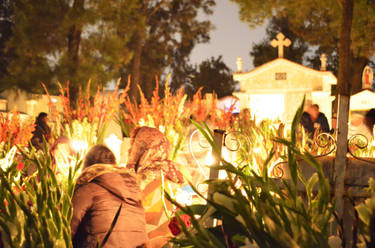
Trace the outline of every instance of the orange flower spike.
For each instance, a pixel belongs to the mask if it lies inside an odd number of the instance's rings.
[[[145,120],[147,119],[147,115],[149,111],[149,106],[147,105],[149,105],[147,100],[144,95],[139,85],[138,85],[140,96],[141,104],[140,102],[139,110],[137,110],[141,112],[141,116],[139,116]]]
[[[69,81],[67,81],[66,88],[65,87],[66,95],[66,99],[65,97],[66,105],[65,103],[67,112],[69,118],[68,121],[70,122],[72,119],[72,114],[69,114],[73,111],[71,111],[70,100],[70,94],[69,85]]]
[[[83,106],[82,101],[82,90],[81,86],[79,86],[78,95],[77,103],[78,103],[76,107],[77,114],[77,118],[80,122],[82,119],[82,104]]]
[[[91,101],[90,103],[91,91],[91,80],[89,80],[86,88],[85,105],[85,110],[87,115],[88,113],[88,117],[91,111],[90,110]]]
[[[159,103],[160,99],[159,92],[159,82],[157,76],[155,76],[156,84],[151,100],[151,106],[152,112],[154,116],[153,116],[154,118],[153,119],[158,122],[157,124],[155,123],[158,127],[159,123],[160,119],[161,121],[162,114],[160,110]]]

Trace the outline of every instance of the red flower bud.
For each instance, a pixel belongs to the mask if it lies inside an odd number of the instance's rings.
[[[24,168],[24,164],[21,162],[19,162],[17,166],[17,170],[20,171]]]
[[[177,236],[178,235],[181,233],[180,225],[181,225],[177,217],[173,217],[168,226],[173,235]],[[185,214],[179,216],[180,218],[183,222],[185,226],[185,227],[189,227],[191,224],[190,220],[190,216]]]

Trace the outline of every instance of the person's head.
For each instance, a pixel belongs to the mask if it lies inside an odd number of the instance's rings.
[[[304,109],[305,113],[306,111],[307,113],[310,108],[312,104],[312,101],[308,99],[306,101],[305,99]]]
[[[134,130],[131,134],[131,138],[127,164],[127,168],[134,169],[136,172],[144,175],[149,172],[156,171],[160,171],[161,168],[164,171],[166,178],[174,182],[183,182],[183,178],[181,173],[177,169],[176,164],[168,159],[171,148],[170,143],[164,134],[155,128],[145,127],[139,127]]]
[[[375,124],[375,108],[370,109],[366,114],[365,117],[365,122],[367,126],[368,126],[371,131],[372,131],[373,128]]]
[[[130,144],[130,148],[128,152],[128,160],[127,165],[137,171],[142,167],[143,167],[145,162],[144,157],[145,153],[152,153],[153,148],[157,148],[162,150],[164,150],[157,155],[159,156],[158,160],[167,160],[170,150],[170,144],[168,140],[162,132],[155,128],[145,127],[139,127],[132,132],[130,136],[131,139]],[[150,156],[146,156],[147,158]]]
[[[315,110],[319,112],[319,105],[317,104],[312,104],[312,106]]]
[[[111,164],[115,165],[116,163],[116,159],[113,153],[110,149],[103,145],[96,145],[90,149],[87,154],[85,158],[84,164],[84,168],[86,168],[92,165],[97,164]]]
[[[36,119],[36,123],[47,123],[48,118],[48,114],[44,112],[40,112]]]
[[[319,105],[315,104],[311,104],[313,105],[310,105],[307,111],[309,113],[312,120],[316,120],[319,114]]]

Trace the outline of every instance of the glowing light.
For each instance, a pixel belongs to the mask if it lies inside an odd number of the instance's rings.
[[[284,114],[285,102],[284,95],[278,94],[255,94],[250,96],[250,108],[255,116],[256,116],[256,121],[259,122],[265,119],[272,119],[270,120],[282,119],[282,118]]]
[[[224,146],[222,149],[222,158],[223,156],[224,160],[229,161],[231,161],[230,155],[228,149],[227,150]]]
[[[159,131],[163,133],[164,133],[166,129],[165,126],[161,125],[159,127]]]
[[[116,158],[116,161],[120,161],[121,148],[122,140],[119,139],[116,135],[112,134],[104,140],[105,145],[113,152]]]
[[[179,204],[184,206],[188,206],[192,204],[192,195],[190,193],[179,188],[176,193],[176,197],[175,199]]]
[[[56,104],[57,100],[56,98],[52,98],[51,100],[54,104],[55,102]]]
[[[214,164],[215,163],[215,159],[213,155],[212,156],[212,151],[211,151],[209,152],[208,152],[205,158],[205,164],[209,166]]]
[[[255,147],[253,150],[254,153],[259,154],[261,152],[261,148],[259,147]]]
[[[57,171],[56,176],[58,180],[62,182],[67,180],[68,179],[69,171],[70,170],[74,171],[77,164],[77,157],[71,154],[70,145],[67,143],[62,143],[60,144],[59,144],[55,152],[54,158],[57,166]],[[80,173],[81,168],[78,172],[77,170],[76,176],[77,175],[81,174]]]
[[[72,149],[76,152],[81,153],[85,151],[88,147],[88,143],[84,141],[80,140],[72,140],[70,144],[71,144]]]

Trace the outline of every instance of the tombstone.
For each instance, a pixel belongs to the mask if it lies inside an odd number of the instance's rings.
[[[333,73],[329,71],[322,71],[312,69],[283,58],[278,58],[247,72],[233,74],[234,80],[240,81],[240,91],[232,93],[240,99],[241,109],[250,108],[252,113],[259,119],[277,119],[290,124],[298,107],[301,103],[304,96],[313,102],[319,104],[321,112],[325,114],[330,122],[332,110],[332,102],[334,98],[331,94],[331,86],[336,84],[337,80]]]
[[[16,90],[5,90],[0,93],[0,98],[4,98],[7,102],[7,110],[10,111],[15,109],[21,113],[25,113],[31,116],[35,116],[41,112],[45,112],[49,114],[52,114],[50,107],[50,98],[52,103],[56,105],[57,109],[61,111],[63,106],[61,105],[62,101],[60,96],[55,96],[43,94],[32,94],[22,90],[18,89]]]
[[[27,100],[26,103],[26,113],[31,116],[35,116],[39,114],[38,113],[37,114],[36,109],[35,105],[36,106],[38,102],[36,100],[32,99],[31,100]]]
[[[277,119],[290,124],[298,107],[301,103],[305,95],[306,99],[318,104],[321,112],[325,114],[330,122],[332,110],[332,102],[334,98],[331,94],[331,86],[336,84],[337,80],[333,73],[326,70],[326,63],[327,59],[325,54],[322,54],[321,61],[321,70],[315,70],[283,58],[284,50],[284,46],[287,47],[291,45],[291,41],[281,33],[269,44],[278,49],[278,58],[262,65],[248,72],[238,72],[233,74],[234,80],[240,81],[240,91],[232,93],[240,99],[241,109],[250,108],[252,113],[255,115],[257,120],[268,119]]]
[[[8,100],[0,98],[0,112],[4,111],[5,113],[8,109]]]
[[[375,107],[375,92],[371,91],[373,90],[363,90],[360,92],[351,96],[350,101],[350,111],[361,112],[365,113],[366,112],[370,109]]]

